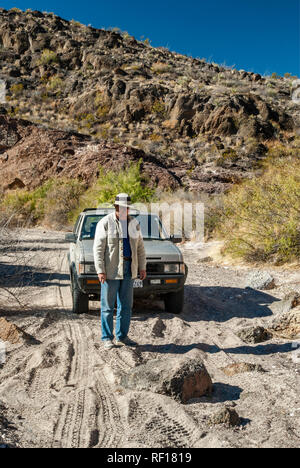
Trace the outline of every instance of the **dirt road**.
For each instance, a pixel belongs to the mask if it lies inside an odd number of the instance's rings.
[[[20,295],[23,302],[31,306],[20,310],[14,308],[11,300],[7,299],[7,309],[0,313],[35,339],[7,345],[6,361],[0,369],[0,402],[4,407],[6,425],[0,424],[0,441],[23,447],[288,447],[298,447],[300,442],[299,418],[300,414],[299,374],[300,365],[295,358],[295,340],[273,339],[256,345],[246,344],[235,333],[249,324],[261,325],[272,316],[272,306],[290,290],[300,290],[299,270],[273,270],[277,288],[270,291],[245,290],[245,278],[249,271],[248,267],[233,267],[200,261],[206,252],[200,248],[183,247],[189,270],[184,314],[177,316],[164,312],[162,303],[139,302],[135,305],[130,336],[139,343],[139,347],[104,350],[100,340],[100,326],[98,304],[93,302],[90,314],[76,316],[71,313],[71,301],[66,253],[68,248],[63,233],[36,229],[23,232],[19,249],[29,258]],[[116,372],[127,372],[132,368],[157,357],[169,358],[188,353],[203,359],[213,381],[214,389],[212,396],[194,399],[183,405],[168,397],[148,392],[129,391],[121,387],[114,378]],[[233,428],[210,424],[210,416],[225,405],[234,407],[241,418],[241,425]],[[266,372],[249,372],[228,376],[222,371],[223,367],[238,362],[260,364]],[[5,268],[13,268],[13,256]]]

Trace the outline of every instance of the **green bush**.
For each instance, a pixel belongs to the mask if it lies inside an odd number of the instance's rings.
[[[40,59],[38,63],[40,65],[44,65],[58,62],[58,58],[55,52],[48,49],[44,49],[41,55]]]
[[[278,149],[271,150],[263,169],[263,174],[234,187],[225,197],[223,210],[216,227],[216,232],[225,239],[224,252],[236,257],[241,257],[248,261],[270,261],[278,264],[299,259],[300,253],[300,159],[289,150]]]
[[[10,87],[10,90],[13,96],[15,97],[19,96],[23,93],[24,89],[24,87],[22,83],[18,83],[20,84],[15,84]]]
[[[150,202],[154,197],[155,191],[147,185],[147,179],[140,172],[141,160],[137,163],[132,163],[126,168],[122,170],[112,170],[104,172],[103,168],[100,168],[100,172],[98,177],[94,184],[82,195],[79,206],[73,213],[73,219],[75,219],[79,212],[86,207],[95,207],[105,203],[113,203],[117,194],[120,193],[126,193],[130,194],[133,202]]]
[[[158,98],[153,104],[151,110],[152,113],[155,114],[160,117],[165,118],[166,116],[166,111],[165,104],[162,100],[158,100]]]
[[[52,76],[49,80],[47,84],[47,87],[52,91],[62,91],[60,90],[64,87],[64,83],[63,81],[60,77],[56,76]]]

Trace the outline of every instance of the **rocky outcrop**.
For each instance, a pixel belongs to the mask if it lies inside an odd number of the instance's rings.
[[[12,119],[6,116],[0,115],[0,135],[2,135],[2,148],[0,152],[0,185],[5,190],[19,188],[35,188],[54,176],[70,178],[78,178],[84,181],[89,185],[94,181],[99,172],[100,167],[114,170],[127,167],[129,163],[142,160],[141,170],[148,176],[150,185],[154,186],[169,187],[175,190],[180,184],[177,178],[154,157],[146,154],[141,150],[117,144],[100,141],[93,141],[90,137],[72,132],[66,132],[50,130],[44,127],[35,125],[27,121]]]

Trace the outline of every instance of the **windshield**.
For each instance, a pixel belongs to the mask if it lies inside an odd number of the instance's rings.
[[[163,240],[168,239],[167,234],[158,216],[157,215],[139,214],[132,214],[129,216],[135,217],[139,222],[141,229],[142,235],[144,239],[152,239]],[[98,223],[105,215],[87,215],[84,220],[81,232],[81,239],[94,239],[95,235],[96,228]]]

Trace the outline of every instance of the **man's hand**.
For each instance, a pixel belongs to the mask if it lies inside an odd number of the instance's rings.
[[[141,270],[140,273],[140,279],[142,280],[146,279],[147,273],[146,275],[146,270]]]
[[[98,277],[101,284],[104,284],[106,280],[106,274],[102,273],[97,275],[99,276]]]

